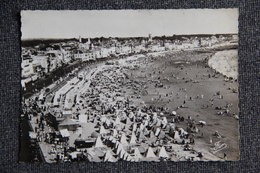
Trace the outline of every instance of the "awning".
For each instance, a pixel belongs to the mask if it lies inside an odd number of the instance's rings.
[[[64,129],[60,130],[60,132],[63,138],[64,137],[70,137],[70,134],[67,129]]]

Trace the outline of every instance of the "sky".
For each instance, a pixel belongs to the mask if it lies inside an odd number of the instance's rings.
[[[149,33],[153,36],[171,36],[174,34],[178,35],[185,34],[215,34],[238,33],[238,9],[189,9],[187,10],[107,10],[63,11],[22,11],[21,16],[22,28],[21,26],[22,39],[45,38],[45,39],[52,38],[77,38],[80,36],[84,38],[105,37],[147,37]]]

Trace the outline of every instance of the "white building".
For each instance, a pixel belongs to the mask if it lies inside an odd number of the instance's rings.
[[[31,59],[26,59],[22,61],[21,65],[22,71],[22,78],[26,78],[34,74],[33,62],[33,59],[29,58]]]

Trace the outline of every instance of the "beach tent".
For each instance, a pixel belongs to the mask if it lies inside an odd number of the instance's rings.
[[[100,126],[99,133],[102,134],[107,134],[107,132],[104,127],[105,126]]]
[[[167,124],[168,122],[166,117],[163,117],[163,122]]]
[[[119,154],[119,158],[122,159],[124,159],[124,154],[125,156],[126,152],[124,149],[122,149]]]
[[[134,132],[132,132],[132,137],[131,135],[130,142],[128,143],[132,144],[136,144],[136,137]]]
[[[99,135],[96,139],[94,147],[104,147],[104,145],[103,144],[100,136]]]
[[[140,128],[141,131],[143,131],[144,127],[144,125],[145,124],[141,123]]]
[[[137,124],[135,123],[134,122],[132,129],[133,132],[135,132],[137,128]]]
[[[131,125],[133,123],[131,121],[127,116],[126,121],[126,125]]]
[[[136,118],[135,116],[132,118],[132,122],[136,122]]]
[[[162,123],[161,120],[157,119],[156,126],[160,127]]]
[[[153,119],[157,119],[158,116],[157,113],[154,112],[153,115]]]
[[[101,115],[100,121],[103,122],[105,122],[107,119],[108,118],[104,115]]]
[[[138,148],[135,148],[134,153],[134,157],[135,161],[140,161],[141,157],[142,159],[142,154],[141,156],[140,152]]]
[[[117,135],[117,130],[116,129],[112,129],[113,133],[112,131],[113,135],[113,137],[116,137]]]
[[[123,161],[124,159],[126,161],[129,154],[126,152],[123,157]]]
[[[174,137],[172,138],[176,139],[180,139],[180,136],[178,131],[175,131],[174,133]]]
[[[131,111],[128,116],[131,120],[134,116],[134,113]]]
[[[145,139],[145,137],[143,131],[140,131],[139,134],[138,138],[141,139]]]
[[[155,136],[154,132],[151,130],[149,134],[149,138],[154,138]]]
[[[117,116],[115,120],[115,121],[114,125],[119,124],[121,124],[119,117]]]
[[[106,119],[105,122],[106,126],[109,127],[111,123],[112,122],[108,119]]]
[[[125,133],[122,133],[120,140],[120,143],[123,144],[128,144],[127,140],[126,139]]]
[[[98,121],[96,116],[93,121],[93,124],[97,125]]]
[[[120,142],[118,141],[117,142],[116,140],[115,145],[116,150]]]
[[[143,131],[144,135],[148,135],[149,133],[148,129],[146,128],[145,127]]]
[[[120,143],[119,143],[116,150],[116,154],[119,155],[121,150],[123,150],[123,145]]]
[[[133,159],[131,155],[130,157],[129,153],[126,158],[126,161],[133,161]]]
[[[158,154],[158,157],[164,158],[168,158],[169,157],[166,151],[164,146],[162,146]]]
[[[150,158],[157,157],[154,153],[151,147],[149,147],[146,152],[145,156],[146,158]]]
[[[145,127],[149,124],[148,120],[144,120],[143,124],[144,122],[144,127]]]
[[[160,130],[160,132],[158,136],[159,139],[163,139],[165,136],[165,132],[162,130]]]
[[[115,162],[116,160],[112,155],[110,151],[106,151],[104,159],[105,162]]]

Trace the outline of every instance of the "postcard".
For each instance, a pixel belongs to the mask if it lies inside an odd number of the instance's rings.
[[[153,161],[239,161],[239,145],[238,70],[238,9],[180,9],[178,10],[95,10],[73,11],[21,11],[22,50],[21,77],[21,129],[19,162],[45,162],[49,163],[64,162],[111,162],[128,161],[132,162]]]

